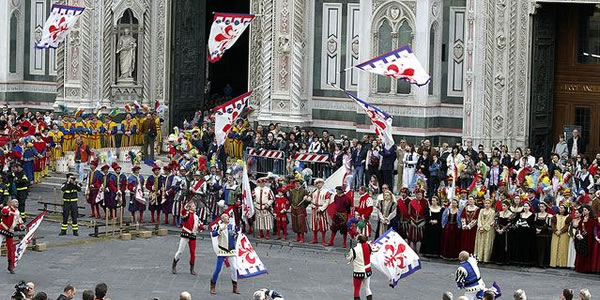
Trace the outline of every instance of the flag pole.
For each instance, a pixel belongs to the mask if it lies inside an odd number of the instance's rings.
[[[595,58],[600,59],[600,55],[587,53],[588,52],[583,52],[583,55],[586,56]]]
[[[345,90],[339,87],[338,87],[332,83],[330,82],[328,82],[329,85],[335,89],[337,89],[337,90],[345,92]]]

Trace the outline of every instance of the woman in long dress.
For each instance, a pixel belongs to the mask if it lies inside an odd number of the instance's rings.
[[[390,228],[394,225],[393,222],[395,220],[397,209],[396,201],[392,194],[388,189],[383,192],[383,200],[377,204],[377,214],[379,219],[376,231],[376,238],[382,235]]]
[[[597,216],[596,224],[595,226],[593,238],[593,245],[594,243],[592,256],[593,258],[593,271],[597,273],[600,273],[600,217]]]
[[[451,199],[450,206],[446,209],[444,211],[442,215],[442,227],[441,254],[441,258],[452,259],[456,259],[458,255],[461,250],[460,245],[460,232],[461,224],[459,216],[458,201],[455,199]]]
[[[492,207],[492,203],[490,199],[486,199],[484,202],[484,208],[480,210],[477,222],[477,230],[475,242],[475,248],[474,253],[481,261],[486,263],[490,261],[493,245],[495,232],[494,228],[495,222],[495,212]]]
[[[578,209],[574,209],[571,213],[571,217],[572,219],[570,223],[568,231],[569,237],[569,246],[567,263],[567,267],[571,268],[575,268],[575,262],[577,254],[575,247],[575,240],[578,233],[578,228],[581,222],[581,215]]]
[[[527,202],[523,204],[523,211],[515,218],[514,223],[515,228],[514,233],[515,238],[512,240],[515,242],[509,245],[511,260],[516,263],[527,265],[533,264],[536,258],[536,247],[535,243],[536,239],[535,222],[535,215],[531,211],[530,204]]]
[[[403,162],[404,160],[403,180],[402,178],[403,187],[409,187],[412,182],[419,156],[415,149],[413,144],[409,144],[406,153],[405,151]]]
[[[449,190],[452,192],[448,194],[448,198],[451,199],[455,196],[454,193],[454,189],[458,181],[458,166],[463,162],[464,158],[462,154],[460,154],[460,150],[458,146],[454,146],[450,155],[446,158],[447,172],[447,178],[451,179],[451,182],[448,184],[453,188]]]
[[[571,222],[571,219],[564,204],[559,205],[559,213],[552,217],[552,232],[550,256],[550,267],[568,267],[568,262],[569,242],[570,238],[568,233],[568,229]]]
[[[585,204],[582,208],[582,214],[581,221],[577,227],[579,232],[576,236],[576,245],[577,255],[575,261],[575,272],[588,273],[593,272],[593,249],[595,241],[594,235],[594,231],[596,224],[596,220],[590,207]],[[587,240],[587,242],[583,241]]]
[[[496,263],[500,264],[504,264],[510,262],[509,255],[509,237],[512,221],[513,215],[509,209],[509,201],[503,202],[501,207],[502,209],[497,215],[495,221],[495,233],[491,260]]]
[[[537,262],[539,267],[545,267],[549,265],[549,261],[551,240],[551,215],[547,211],[548,208],[546,202],[539,202],[539,212],[535,214],[536,241],[537,253]]]
[[[475,245],[475,240],[478,228],[477,223],[479,212],[479,208],[475,205],[475,201],[474,197],[470,196],[464,209],[460,212],[460,216],[462,228],[460,241],[461,250],[473,253]]]
[[[442,229],[441,224],[444,208],[439,205],[439,200],[437,196],[433,196],[431,204],[426,214],[426,221],[423,236],[422,244],[420,249],[422,254],[428,256],[440,256],[440,246]]]

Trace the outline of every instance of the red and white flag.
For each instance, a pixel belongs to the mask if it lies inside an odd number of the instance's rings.
[[[208,46],[209,53],[208,60],[209,62],[213,63],[219,60],[227,49],[231,48],[249,25],[250,23],[256,16],[249,14],[218,13],[214,13],[214,18],[209,37]]]
[[[371,265],[388,277],[390,287],[395,287],[400,279],[410,275],[421,268],[421,264],[419,256],[417,254],[396,231],[390,228],[387,232],[374,241],[374,248],[377,250],[371,253]]]
[[[355,67],[365,71],[397,79],[401,79],[418,86],[422,86],[428,84],[431,78],[427,73],[420,63],[410,47],[411,46],[403,46],[403,47],[379,56],[357,65]]]
[[[27,233],[20,242],[15,249],[15,267],[19,263],[27,247],[31,242],[36,231],[42,222],[45,215],[47,211],[44,211],[40,214],[27,225]]]
[[[377,136],[381,138],[384,143],[385,148],[388,149],[394,145],[394,142],[391,130],[393,120],[392,116],[377,107],[370,104],[362,100],[357,97],[346,91],[345,92],[350,98],[355,100],[359,106],[365,110],[365,112],[371,121],[375,128],[375,132]]]
[[[42,29],[42,36],[39,42],[36,43],[35,47],[39,49],[58,48],[59,44],[65,39],[67,35],[73,28],[75,24],[84,10],[83,7],[72,6],[56,4],[53,4],[51,8],[51,12]]]
[[[245,162],[243,166],[242,183],[242,217],[244,221],[246,221],[254,216],[255,210],[252,197],[252,193],[249,180],[246,163]]]
[[[268,273],[267,270],[255,251],[246,235],[242,233],[239,233],[236,243],[236,263],[238,275],[239,278],[248,278]]]
[[[233,99],[222,105],[218,106],[214,108],[215,114],[215,135],[219,146],[223,144],[229,133],[233,127],[233,125],[237,118],[239,117],[243,110],[249,107],[250,98],[252,91],[247,92]]]

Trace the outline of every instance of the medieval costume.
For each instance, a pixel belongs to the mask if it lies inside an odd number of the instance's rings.
[[[292,229],[296,236],[296,241],[302,243],[304,240],[304,236],[308,229],[307,222],[307,214],[306,207],[311,203],[308,199],[308,191],[302,187],[300,181],[295,182],[296,187],[289,191],[289,196],[291,209],[291,213]]]
[[[333,205],[333,212],[331,228],[332,233],[331,233],[329,241],[328,246],[333,246],[334,239],[337,232],[339,231],[343,238],[343,242],[342,247],[345,248],[347,239],[347,227],[346,223],[352,206],[352,200],[348,194],[344,193],[343,188],[339,185],[336,189],[336,194],[334,197],[334,201],[329,205]]]
[[[510,232],[513,237],[509,244],[510,257],[513,262],[529,265],[535,261],[536,253],[536,247],[535,243],[536,239],[535,228],[535,214],[525,210],[517,215],[514,220],[514,231]]]
[[[135,212],[139,212],[139,217],[138,222],[143,224],[143,213],[146,209],[146,202],[143,191],[144,185],[144,177],[139,174],[140,167],[135,165],[132,169],[133,174],[129,176],[128,181],[129,201],[129,205],[128,209],[131,214],[132,220],[135,224]]]
[[[365,289],[366,296],[368,300],[372,300],[372,293],[370,287],[370,277],[372,274],[370,260],[372,249],[364,236],[359,238],[359,243],[353,248],[349,252],[346,256],[346,259],[353,264],[353,291],[354,299],[360,299],[360,293],[361,287]]]
[[[387,191],[383,193],[383,200],[379,202],[377,206],[378,222],[375,234],[375,238],[377,238],[385,233],[389,228],[393,228],[396,218],[397,209],[397,205],[395,200],[391,192]]]
[[[261,178],[258,180],[259,186],[254,189],[254,204],[256,212],[255,215],[255,229],[259,231],[259,237],[269,239],[269,233],[272,229],[273,221],[272,209],[272,205],[274,200],[274,196],[272,190],[264,186],[266,182],[267,178]]]
[[[312,211],[311,220],[311,227],[313,231],[313,238],[312,242],[313,244],[317,243],[317,234],[321,231],[322,239],[322,243],[326,246],[325,236],[327,230],[329,226],[327,217],[326,210],[330,202],[331,193],[326,190],[322,188],[324,181],[321,179],[316,179],[314,182],[317,187],[312,193],[311,202],[310,206]]]
[[[539,212],[535,214],[536,243],[537,251],[537,262],[539,267],[546,267],[549,265],[551,245],[551,217],[553,217],[544,210]],[[539,206],[546,208],[543,204]]]
[[[495,221],[495,233],[492,252],[491,260],[496,263],[500,264],[504,264],[510,262],[509,251],[509,241],[511,240],[508,235],[512,234],[511,228],[512,226],[512,219],[513,215],[508,209],[508,205],[509,204],[505,203],[501,206],[503,207],[502,211],[498,212]]]
[[[290,210],[290,203],[288,199],[284,195],[284,188],[280,188],[278,191],[278,194],[275,200],[274,205],[275,219],[277,231],[277,239],[281,239],[281,232],[283,232],[283,240],[287,240],[287,214]]]
[[[564,205],[561,205],[558,214],[555,214],[552,218],[552,234],[550,252],[550,267],[567,267],[567,263],[569,247],[569,240],[568,229],[571,222],[571,217],[566,213],[566,209]],[[560,211],[562,209],[562,214]]]
[[[423,229],[425,225],[425,216],[428,210],[428,204],[427,200],[423,198],[423,190],[416,190],[416,198],[412,199],[408,205],[407,205],[409,221],[408,234],[408,240],[411,247],[417,251],[420,247],[423,236]]]
[[[5,239],[6,243],[8,262],[8,271],[12,274],[14,274],[15,262],[15,245],[13,240],[15,228],[20,227],[22,230],[24,227],[23,222],[20,216],[20,211],[17,209],[18,201],[11,201],[9,206],[6,206],[2,208],[0,216],[0,246]]]
[[[181,226],[181,212],[182,208],[185,204],[189,186],[188,178],[187,180],[186,175],[187,170],[183,167],[181,167],[178,174],[173,179],[169,194],[174,195],[173,204],[171,211],[173,216],[176,220],[177,226]]]
[[[185,206],[187,207],[182,208],[182,220],[183,218],[182,229],[180,235],[180,240],[178,249],[174,257],[172,265],[172,273],[176,275],[176,266],[187,244],[189,248],[190,258],[190,272],[192,275],[196,275],[194,268],[195,263],[195,259],[196,237],[198,230],[202,225],[199,221],[198,217],[196,214],[196,205],[192,202]]]
[[[400,198],[397,199],[397,212],[396,216],[397,220],[397,231],[404,239],[408,239],[408,233],[409,221],[407,205],[410,203],[410,199],[408,196],[409,192],[409,188],[402,188],[400,194]]]
[[[474,255],[479,258],[482,262],[486,263],[490,261],[493,245],[495,233],[494,224],[495,226],[495,216],[496,214],[494,210],[491,206],[491,200],[485,200],[484,208],[479,211],[477,222],[477,227],[474,250]]]
[[[456,258],[461,250],[460,247],[460,230],[462,225],[460,220],[458,207],[452,205],[453,204],[457,204],[456,200],[453,200],[451,206],[445,209],[442,215],[442,228],[441,251],[441,257],[449,259],[456,259]]]
[[[147,181],[146,179],[145,187],[148,192],[149,196],[148,202],[151,215],[151,223],[160,222],[160,213],[162,202],[162,198],[164,186],[164,177],[160,175],[161,168],[155,164],[152,169],[153,175],[148,176]],[[156,213],[156,219],[154,218]]]
[[[455,280],[459,289],[463,289],[465,297],[470,300],[481,299],[483,295],[482,295],[485,288],[485,284],[481,277],[480,271],[478,267],[477,261],[474,257],[470,256],[468,259],[461,261],[458,268],[456,272]]]
[[[479,212],[479,208],[472,203],[468,203],[461,211],[460,216],[461,221],[461,225],[460,249],[472,253],[474,249],[475,245],[475,241],[477,232],[477,223]],[[468,200],[470,202],[473,200]]]
[[[212,220],[205,198],[206,193],[206,189],[207,183],[199,170],[194,173],[194,178],[190,185],[191,200],[189,201],[196,203],[198,208],[197,213],[202,224],[209,224]]]
[[[370,194],[363,190],[364,194],[360,194],[362,190],[359,190],[359,201],[358,206],[356,211],[358,212],[360,218],[364,223],[362,228],[359,233],[362,234],[367,238],[371,236],[371,229],[370,218],[373,211],[374,207],[373,199],[371,198]]]
[[[161,206],[161,209],[164,215],[164,224],[168,226],[168,217],[172,212],[174,198],[175,196],[173,183],[175,176],[171,173],[172,171],[170,166],[166,166],[163,168],[165,175],[165,191],[163,195],[163,202]],[[175,225],[175,218],[173,218],[172,224]]]
[[[101,188],[104,183],[104,178],[105,176],[103,172],[97,169],[96,170],[97,162],[93,160],[92,165],[91,175],[89,178],[91,179],[90,184],[88,188],[88,202],[91,207],[92,213],[90,217],[94,218],[95,217],[101,219],[99,207],[99,200],[101,200],[103,196],[104,190],[101,190]],[[98,195],[102,192],[102,196]]]
[[[441,248],[440,241],[441,243],[442,223],[442,217],[444,210],[444,208],[437,205],[431,205],[428,210],[425,217],[425,224],[423,232],[423,237],[420,252],[425,255],[438,256],[440,255]]]
[[[596,243],[594,230],[598,219],[592,217],[590,206],[584,206],[583,210],[584,212],[581,217],[581,219],[577,227],[577,232],[575,236],[575,246],[577,253],[575,260],[575,271],[582,273],[589,273],[594,271],[594,267],[593,263],[594,257],[593,258],[594,243]],[[588,209],[589,215],[586,216],[585,210]]]
[[[229,218],[225,215],[220,218],[222,222],[217,225],[215,230],[211,233],[212,237],[216,237],[218,240],[217,262],[210,282],[210,294],[216,294],[216,283],[223,265],[227,260],[230,270],[233,289],[233,293],[239,294],[237,283],[237,263],[235,254],[235,250],[238,231],[234,224],[229,224]]]

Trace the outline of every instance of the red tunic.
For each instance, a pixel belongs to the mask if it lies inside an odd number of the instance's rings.
[[[289,212],[290,210],[290,203],[288,199],[284,197],[280,197],[282,198],[276,198],[274,204],[274,209],[276,221],[286,222],[287,212]],[[286,212],[282,213],[281,210],[285,210]]]
[[[473,253],[474,249],[476,236],[477,232],[477,221],[479,213],[478,207],[475,211],[468,211],[466,207],[462,210],[461,216],[462,228],[460,237],[461,241],[460,246],[461,244],[461,249],[470,253]],[[474,225],[469,229],[467,229],[467,225],[471,224],[473,221]]]
[[[19,213],[18,209],[15,208],[10,206],[7,206],[2,208],[1,213],[0,226],[0,230],[5,232],[6,233],[12,233],[17,224],[17,219],[16,218]]]
[[[583,216],[577,228],[581,233],[587,241],[587,252],[583,256],[581,252],[577,252],[575,262],[575,271],[583,273],[589,273],[594,271],[594,244],[598,244],[594,237],[594,231],[597,222],[596,219],[590,216],[587,222],[583,222]]]
[[[416,243],[421,241],[423,237],[423,231],[425,223],[425,215],[428,209],[428,204],[427,200],[423,199],[419,200],[415,199],[412,199],[407,206],[409,223],[408,226],[408,238],[411,243]]]

